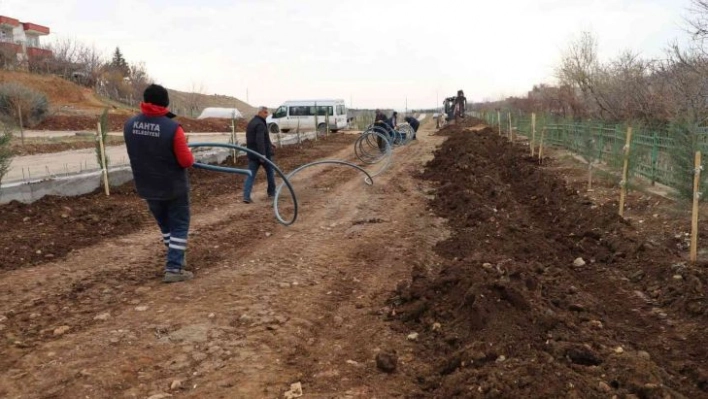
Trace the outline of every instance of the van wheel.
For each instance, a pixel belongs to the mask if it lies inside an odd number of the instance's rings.
[[[324,123],[322,123],[317,126],[317,132],[320,134],[325,134],[326,132],[326,124]]]
[[[269,132],[272,133],[276,134],[280,132],[279,126],[277,124],[273,123],[269,125]]]

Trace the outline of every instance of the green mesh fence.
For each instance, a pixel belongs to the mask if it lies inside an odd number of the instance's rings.
[[[537,147],[540,140],[541,132],[545,129],[544,146],[562,148],[579,155],[587,162],[602,162],[614,171],[620,171],[624,160],[624,150],[628,125],[634,127],[630,147],[629,176],[640,176],[653,184],[658,183],[668,186],[685,198],[691,198],[694,173],[694,158],[696,150],[706,154],[708,150],[708,128],[690,122],[678,121],[662,127],[642,126],[638,124],[609,124],[597,121],[576,121],[542,115],[537,115],[535,140],[533,144]],[[527,137],[531,142],[532,134],[532,115],[502,111],[498,112],[479,112],[474,115],[485,120],[490,126],[498,127],[501,122],[501,129],[504,136],[508,136],[509,116],[515,133]],[[701,185],[703,194],[708,194],[707,173],[702,173]]]

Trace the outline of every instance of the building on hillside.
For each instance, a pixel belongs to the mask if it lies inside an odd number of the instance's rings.
[[[13,56],[16,58],[20,65],[25,65],[30,61],[47,57],[52,55],[51,51],[41,47],[40,36],[47,36],[50,32],[50,28],[30,22],[21,22],[17,19],[0,15],[0,55],[5,63],[12,60]]]

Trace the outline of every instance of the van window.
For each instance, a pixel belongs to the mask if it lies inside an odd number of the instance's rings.
[[[287,108],[284,106],[280,106],[275,112],[272,117],[275,118],[281,118],[286,116],[287,114]]]
[[[317,106],[317,115],[321,116],[325,116],[327,114],[331,116],[333,115],[333,106]],[[311,115],[315,115],[314,109],[316,108],[313,106],[314,107],[309,107],[310,109]]]
[[[290,109],[290,116],[308,116],[309,114],[309,107],[305,106],[291,106]]]
[[[321,116],[329,115],[330,116],[334,116],[335,106],[316,106],[318,107],[312,106],[289,106],[289,116],[312,116],[316,115]],[[336,105],[337,115],[341,115],[345,114],[345,108],[341,105]],[[285,110],[287,107],[280,107]],[[280,111],[280,108],[276,111],[276,112]],[[275,114],[273,118],[277,117]]]

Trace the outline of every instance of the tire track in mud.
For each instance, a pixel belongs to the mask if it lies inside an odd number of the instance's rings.
[[[115,239],[151,226],[154,222],[146,210],[145,203],[136,195],[132,181],[112,190],[112,195],[107,197],[100,191],[77,197],[61,197],[47,196],[31,204],[12,203],[0,206],[0,272],[52,263],[63,259],[73,251]],[[194,169],[189,172],[192,186],[191,197],[193,213],[198,213],[230,200],[228,196],[241,191],[243,180],[226,174]],[[275,159],[281,170],[288,171],[300,165],[344,149],[349,149],[349,154],[353,153],[353,144],[355,137],[348,135],[337,135],[315,142],[308,141],[299,146],[290,146],[278,150]],[[236,163],[241,167],[245,167],[243,158]]]
[[[112,318],[131,311],[153,290],[160,286],[161,266],[164,259],[163,247],[154,228],[133,234],[103,238],[106,245],[97,245],[67,253],[65,260],[6,273],[1,280],[3,306],[0,310],[0,328],[5,338],[3,342],[7,355],[0,358],[0,369],[11,370],[22,357],[44,343],[62,339],[64,333],[79,334],[104,322],[100,315],[110,314]],[[265,230],[273,231],[279,227],[273,219],[272,208],[267,201],[247,206],[240,204],[240,190],[232,177],[208,177],[205,182],[195,182],[194,195],[199,198],[194,209],[188,264],[196,266],[198,274],[209,273],[213,265],[221,261],[235,248],[243,251],[265,237]],[[339,157],[350,153],[352,138],[344,137],[320,142],[318,146],[306,149],[302,155],[286,155],[280,164],[289,169],[307,159],[325,156],[335,151]],[[355,173],[344,170],[331,171],[325,168],[304,174],[315,185],[334,186],[342,180],[350,179]],[[315,190],[300,190],[303,194],[300,199],[306,204],[315,196],[321,194]],[[58,333],[62,326],[70,326],[70,330]],[[266,186],[262,182],[254,187],[258,190]],[[308,210],[305,206],[300,213],[307,215]],[[143,203],[135,197],[135,201],[140,207]]]
[[[352,322],[379,320],[376,331],[387,331],[378,314],[370,315],[369,306],[377,309],[395,282],[388,277],[402,278],[408,271],[407,257],[401,251],[421,246],[416,241],[403,246],[385,238],[431,240],[419,227],[410,232],[406,212],[411,186],[395,182],[389,187],[365,187],[361,174],[344,168],[315,168],[294,180],[303,205],[298,223],[286,229],[272,221],[272,209],[263,203],[211,206],[194,217],[196,230],[190,241],[188,263],[200,266],[195,282],[167,287],[155,280],[162,257],[155,234],[146,230],[70,254],[66,260],[36,267],[38,272],[48,271],[36,308],[21,302],[33,294],[24,291],[39,279],[32,269],[12,272],[30,278],[15,289],[11,299],[19,311],[12,316],[12,331],[32,330],[35,324],[53,328],[64,323],[72,328],[58,336],[47,330],[19,346],[8,345],[11,351],[3,364],[12,369],[0,382],[14,392],[42,392],[44,397],[84,396],[146,396],[165,391],[177,377],[185,387],[177,391],[184,397],[278,397],[288,381],[300,378],[310,384],[308,388],[330,393],[332,386],[309,379],[309,355],[328,360],[333,340],[327,332],[337,336],[345,358],[368,359],[372,353],[355,351],[356,346],[365,347],[372,338],[363,331],[358,332]],[[371,376],[383,377],[374,369],[363,369],[346,384],[363,390]],[[334,314],[343,312],[346,326],[342,331],[333,330]],[[106,258],[101,271],[92,268],[92,259]],[[368,253],[384,247],[383,258]],[[387,173],[413,173],[412,169],[402,168]],[[354,223],[373,218],[383,223]],[[35,318],[24,318],[33,311],[41,315]],[[397,206],[395,218],[386,214]],[[94,319],[110,311],[108,319]],[[300,257],[288,256],[287,251],[295,251]],[[369,273],[373,263],[378,273]],[[349,343],[352,327],[355,339]],[[348,148],[338,154],[350,155]],[[417,148],[415,157],[425,152]],[[0,283],[11,287],[9,279]],[[412,154],[403,148],[404,157]],[[25,380],[24,389],[17,384]]]

